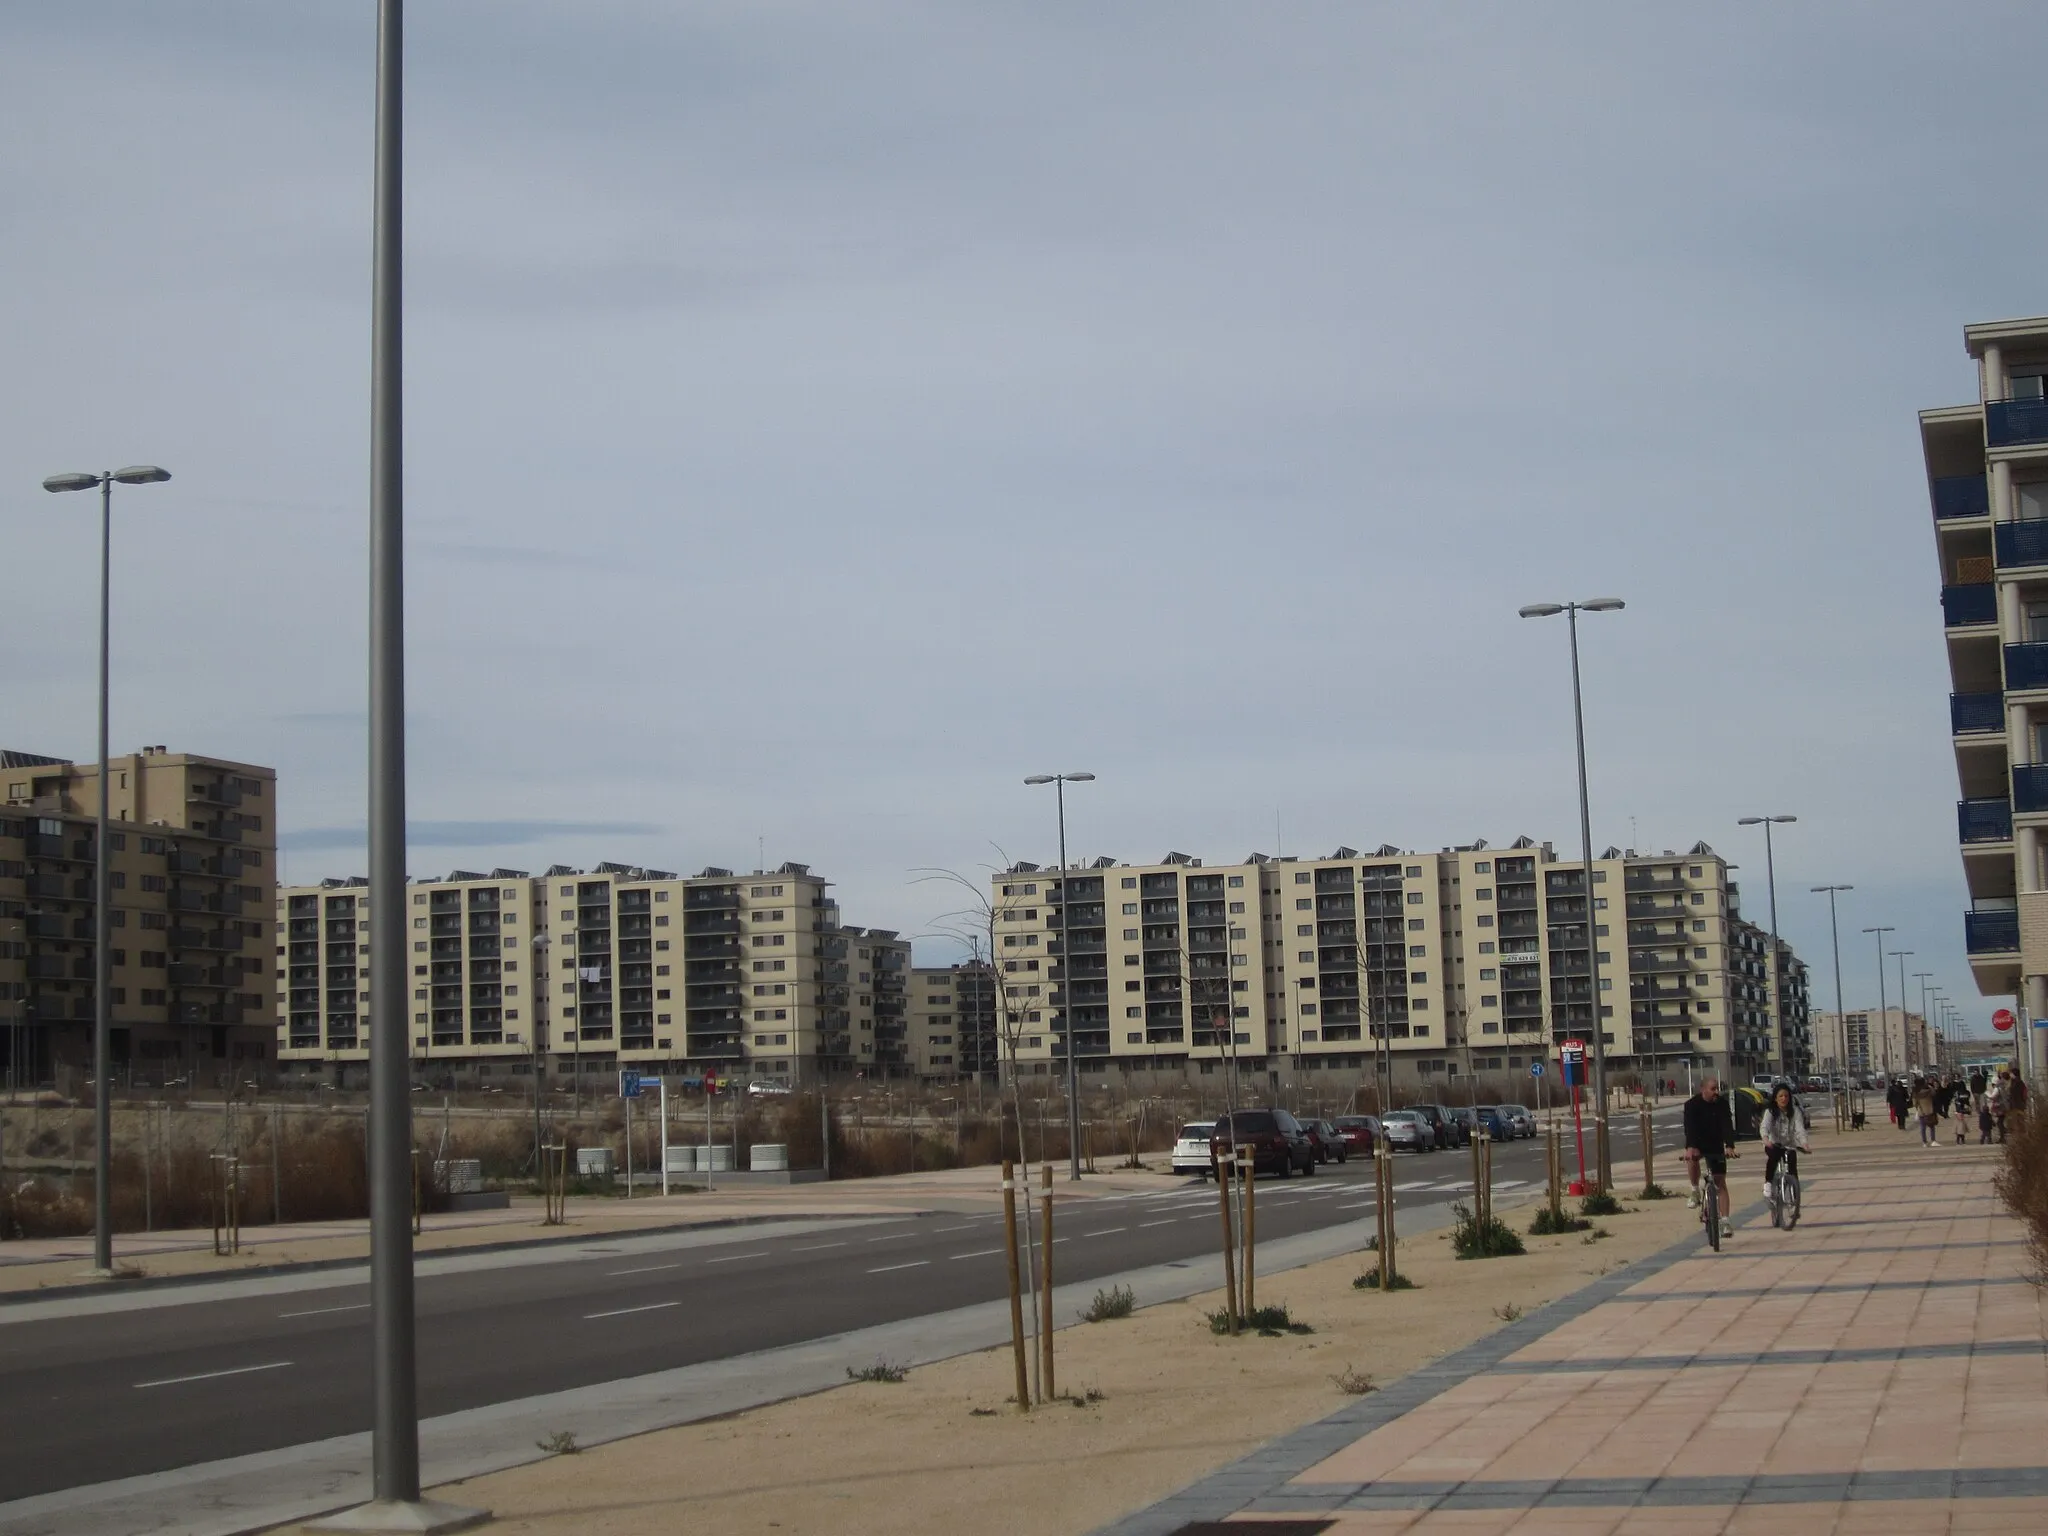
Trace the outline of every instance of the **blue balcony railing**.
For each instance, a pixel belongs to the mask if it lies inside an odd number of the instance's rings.
[[[2005,730],[2004,703],[2002,694],[1995,692],[1984,693],[1952,694],[1950,698],[1952,734],[1995,733]]]
[[[2014,764],[2011,769],[2012,791],[2012,807],[2015,812],[2033,812],[2048,811],[2048,764]]]
[[[2009,909],[1965,912],[1966,948],[1970,955],[2018,952],[2019,947],[2019,925],[2017,912]]]
[[[1992,448],[2048,441],[2048,399],[2033,398],[1989,401],[1985,408],[1986,444]]]
[[[2048,689],[2048,642],[2028,642],[2004,646],[2004,687],[2007,692],[2026,690]]]
[[[1944,586],[1941,597],[1946,627],[1951,628],[1996,623],[1996,584],[1987,582]]]
[[[2009,801],[2002,797],[1968,799],[1957,802],[1959,841],[1966,844],[2010,841],[2012,834],[2012,809]]]
[[[1983,474],[1935,478],[1932,482],[1932,496],[1935,518],[1944,520],[1948,519],[1987,516],[1989,512],[1987,479]]]
[[[2048,520],[2025,520],[1996,524],[1994,530],[1997,567],[2001,569],[2048,564]]]

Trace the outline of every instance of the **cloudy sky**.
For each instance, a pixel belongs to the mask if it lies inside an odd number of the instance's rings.
[[[1762,916],[1762,844],[1736,816],[1797,813],[1779,844],[1781,917],[1831,1003],[1823,881],[1844,881],[1848,1003],[1875,1002],[1874,921],[1982,1020],[1964,957],[1936,574],[1914,410],[1973,397],[1963,323],[2048,311],[2037,145],[1997,104],[2036,96],[2048,11],[2035,4],[1480,5],[822,4],[415,0],[409,41],[407,486],[413,871],[614,859],[681,869],[803,859],[837,882],[849,919],[925,934],[954,900],[913,871],[1053,855],[1053,804],[1026,772],[1094,770],[1069,805],[1076,854],[1203,855],[1576,836],[1565,631],[1514,617],[1523,602],[1617,593],[1630,607],[1584,626],[1595,843],[1722,848]],[[49,472],[159,461],[177,478],[118,497],[115,746],[160,742],[277,767],[292,880],[362,869],[372,3],[18,2],[1,7],[0,549],[5,549],[0,744],[83,758],[93,749],[94,509],[36,488]]]

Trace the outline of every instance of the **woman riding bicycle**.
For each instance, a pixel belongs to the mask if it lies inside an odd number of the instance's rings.
[[[1796,1178],[1798,1173],[1798,1152],[1809,1150],[1809,1123],[1790,1086],[1781,1083],[1776,1087],[1760,1121],[1759,1130],[1766,1154],[1763,1190],[1766,1197],[1770,1196],[1776,1171],[1781,1160],[1787,1162],[1790,1174]]]

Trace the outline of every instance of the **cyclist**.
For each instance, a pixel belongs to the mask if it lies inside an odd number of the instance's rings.
[[[1810,1150],[1808,1118],[1788,1085],[1780,1083],[1775,1089],[1760,1122],[1759,1129],[1766,1155],[1763,1190],[1766,1197],[1770,1197],[1774,1175],[1781,1160],[1788,1162],[1791,1174],[1796,1178],[1798,1173],[1798,1153]]]
[[[1686,1101],[1683,1110],[1685,1158],[1691,1191],[1687,1204],[1696,1207],[1700,1205],[1700,1166],[1703,1159],[1717,1182],[1720,1216],[1725,1226],[1731,1210],[1731,1196],[1727,1179],[1726,1158],[1734,1150],[1736,1135],[1731,1107],[1721,1095],[1718,1077],[1708,1075],[1702,1079],[1697,1093]]]

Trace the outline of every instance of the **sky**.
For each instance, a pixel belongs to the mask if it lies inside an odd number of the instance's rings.
[[[406,78],[406,459],[409,808],[413,873],[610,860],[680,870],[801,860],[835,882],[846,920],[918,935],[921,964],[954,956],[939,932],[958,895],[919,873],[1057,857],[1053,802],[1025,774],[1092,770],[1068,798],[1069,853],[1137,861],[1537,838],[1577,847],[1569,672],[1563,623],[1517,620],[1525,602],[1618,595],[1629,605],[1581,628],[1594,843],[1664,850],[1706,840],[1740,865],[1747,914],[1765,917],[1762,840],[1737,817],[1777,813],[1778,919],[1834,1002],[1824,882],[1853,884],[1841,907],[1847,1005],[1877,1002],[1876,923],[1983,1029],[1964,953],[1937,569],[1914,411],[1975,398],[1965,323],[2048,312],[2037,148],[1993,108],[2037,94],[2048,8],[2027,4],[1715,5],[802,4],[415,0]],[[175,479],[116,495],[113,737],[275,766],[289,880],[363,870],[373,4],[17,2],[0,7],[0,553],[0,744],[84,760],[94,754],[95,508],[38,489],[48,473],[156,461]]]

